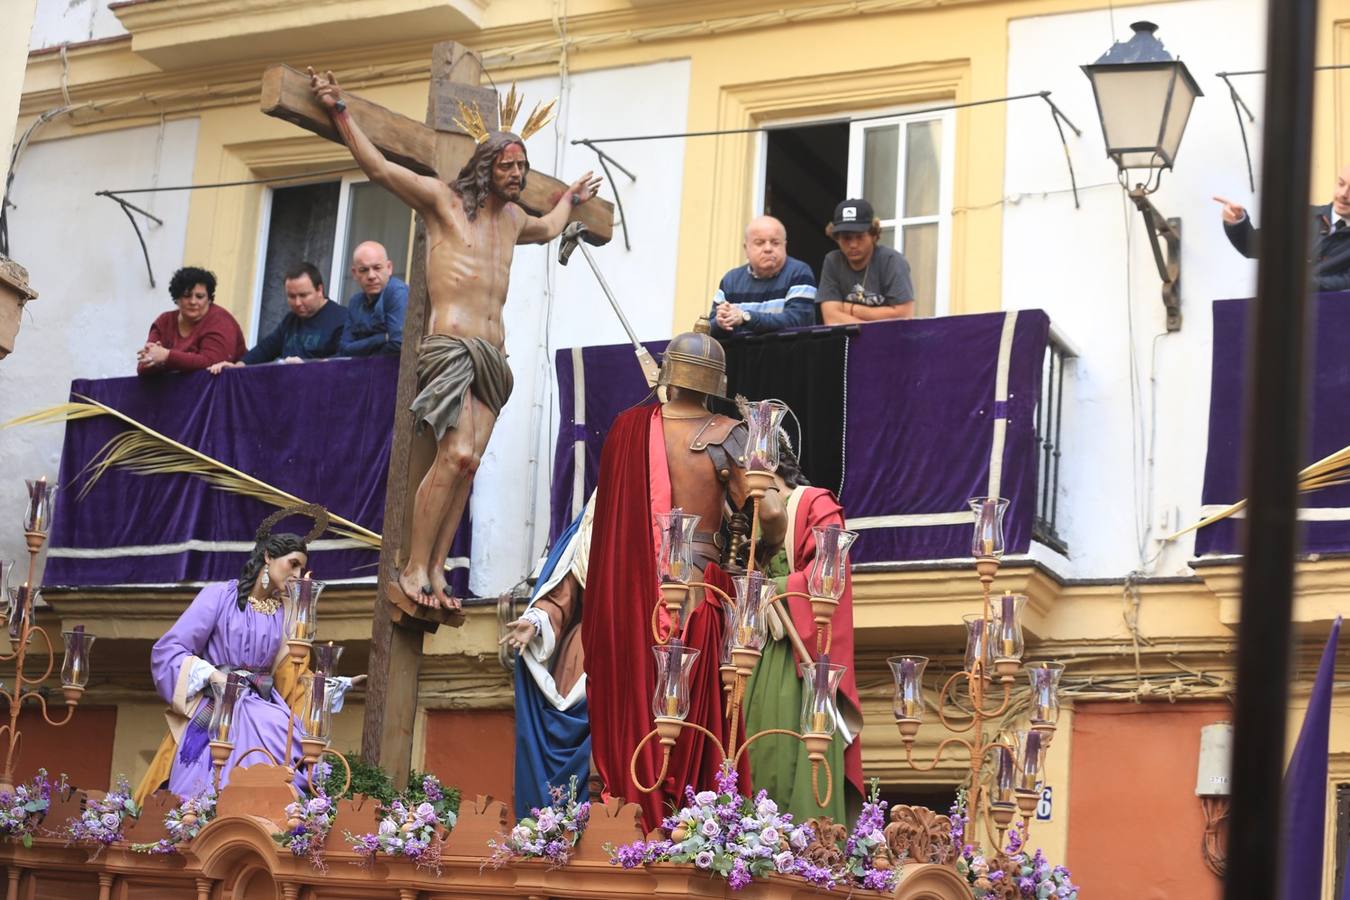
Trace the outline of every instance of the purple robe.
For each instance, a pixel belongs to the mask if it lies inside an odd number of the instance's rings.
[[[159,695],[171,705],[168,715],[171,732],[180,746],[188,721],[205,701],[210,688],[188,695],[189,674],[198,659],[213,665],[273,672],[278,661],[286,658],[282,635],[284,606],[271,615],[260,614],[246,603],[242,612],[237,606],[237,582],[233,580],[206,585],[176,622],[153,646],[151,658],[152,677]],[[235,748],[222,771],[220,787],[228,783],[230,772],[246,752],[255,747],[265,747],[279,763],[297,766],[300,755],[300,734],[297,726],[291,742],[291,759],[284,759],[291,710],[276,690],[266,699],[247,686],[236,703],[230,735]],[[210,749],[204,746],[195,759],[185,763],[175,749],[168,788],[186,799],[199,794],[212,784]],[[265,754],[251,753],[244,766],[269,762]]]

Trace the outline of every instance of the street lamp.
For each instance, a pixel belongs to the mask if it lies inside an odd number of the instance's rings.
[[[1180,329],[1180,219],[1164,217],[1147,197],[1159,187],[1162,170],[1172,168],[1195,99],[1203,94],[1183,62],[1174,59],[1154,35],[1157,25],[1143,21],[1131,24],[1135,34],[1125,43],[1116,42],[1093,64],[1081,67],[1092,83],[1108,157],[1116,163],[1122,185],[1143,216],[1160,277],[1169,333]],[[1129,187],[1129,169],[1146,169],[1144,181]],[[1158,239],[1166,240],[1166,259]]]

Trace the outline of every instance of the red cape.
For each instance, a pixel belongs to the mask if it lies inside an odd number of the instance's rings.
[[[816,552],[811,528],[833,524],[846,528],[843,509],[830,491],[822,488],[809,487],[804,489],[794,517],[793,553],[793,572],[787,582],[789,591],[807,593],[807,570]],[[831,632],[830,661],[847,667],[839,689],[841,707],[850,704],[857,714],[854,720],[861,724],[861,711],[856,682],[853,623],[851,571],[846,577],[844,593],[832,619]],[[816,651],[816,628],[809,601],[801,597],[788,597],[787,601],[795,628],[814,658]],[[845,774],[847,781],[865,796],[861,762],[860,736],[855,733],[853,741],[845,750]]]
[[[656,679],[650,616],[659,598],[652,513],[670,509],[669,478],[659,424],[659,407],[649,405],[626,410],[614,421],[602,450],[582,621],[582,627],[593,760],[609,793],[642,805],[646,828],[656,828],[672,807],[683,806],[682,790],[689,784],[696,790],[713,789],[722,758],[715,745],[697,731],[684,729],[673,751],[665,780],[651,794],[640,791],[630,778],[630,761],[639,742],[654,727],[651,701]],[[685,643],[701,651],[690,678],[691,707],[687,720],[707,728],[725,742],[727,729],[718,667],[724,620],[718,602],[704,602],[687,620]],[[645,747],[636,765],[639,781],[651,785],[660,769],[662,751],[655,737]],[[712,565],[706,576],[710,583],[729,588],[721,571]],[[748,762],[742,757],[741,786],[748,789]]]

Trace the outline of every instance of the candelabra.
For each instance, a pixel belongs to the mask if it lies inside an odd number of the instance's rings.
[[[12,689],[0,689],[0,696],[9,706],[9,722],[0,726],[0,740],[4,740],[5,752],[3,768],[0,772],[0,792],[13,792],[15,764],[21,737],[18,722],[24,701],[35,700],[44,720],[51,726],[60,727],[70,722],[89,679],[91,650],[95,637],[79,625],[63,633],[65,655],[60,675],[67,714],[56,721],[49,715],[46,696],[42,686],[53,673],[55,660],[54,647],[46,629],[34,624],[36,606],[41,594],[36,564],[51,527],[57,485],[48,483],[45,478],[26,480],[28,497],[24,525],[29,560],[27,579],[18,587],[6,589],[12,565],[0,566],[0,596],[8,595],[9,605],[6,614],[12,653],[0,656],[0,662],[14,661],[15,671]],[[24,671],[30,641],[36,635],[46,646],[47,663],[41,677],[29,678]]]
[[[311,578],[308,572],[302,577],[289,580],[286,587],[289,598],[283,621],[283,632],[288,650],[288,661],[300,683],[300,700],[291,710],[284,756],[279,761],[267,747],[253,746],[239,756],[235,766],[254,753],[265,756],[272,764],[285,769],[294,777],[290,762],[297,719],[301,735],[301,766],[305,767],[307,780],[312,790],[315,764],[325,755],[335,756],[343,765],[346,780],[340,793],[344,793],[352,780],[350,766],[345,757],[330,747],[333,697],[327,681],[328,676],[335,674],[343,647],[332,642],[315,644],[317,602],[326,584]],[[211,683],[213,706],[208,728],[214,785],[218,789],[222,771],[234,750],[231,734],[235,708],[247,682],[238,674],[230,670],[223,681]],[[312,653],[314,660],[314,671],[301,671]]]
[[[963,668],[945,681],[938,693],[936,707],[941,726],[953,735],[941,741],[927,766],[914,760],[913,745],[924,715],[922,680],[929,659],[921,656],[896,656],[888,659],[895,684],[893,712],[905,747],[907,764],[917,771],[932,771],[950,747],[964,747],[969,759],[970,779],[967,808],[972,823],[984,818],[987,832],[997,831],[997,845],[1001,848],[1005,831],[1020,812],[1024,840],[1038,803],[1045,755],[1054,733],[1059,709],[1057,693],[1062,667],[1059,663],[1022,664],[1025,647],[1021,618],[1026,596],[1008,593],[994,600],[990,593],[1004,554],[1003,518],[1009,501],[999,498],[975,498],[969,501],[976,515],[972,551],[982,590],[982,612],[965,616],[966,648]],[[1013,684],[1020,669],[1026,671],[1031,687],[1030,728],[986,734],[986,723],[1004,716],[1009,711]],[[997,762],[987,797],[982,775],[984,761],[992,754]]]
[[[728,768],[734,770],[749,746],[764,737],[778,733],[802,741],[812,768],[812,791],[818,807],[830,804],[834,780],[826,755],[838,728],[837,691],[847,667],[829,662],[832,618],[845,589],[849,569],[848,552],[857,535],[833,525],[813,529],[816,551],[807,579],[808,593],[789,591],[773,593],[773,583],[755,568],[760,526],[760,504],[773,483],[779,462],[778,433],[786,407],[776,401],[762,401],[749,405],[745,479],[752,506],[747,573],[732,579],[736,597],[707,582],[693,580],[693,537],[700,518],[677,508],[660,516],[661,537],[657,560],[661,599],[652,609],[651,623],[658,678],[652,700],[654,727],[637,745],[630,760],[630,777],[639,790],[650,793],[665,779],[671,753],[683,728],[700,732],[712,740]],[[747,682],[761,656],[769,618],[775,618],[799,655],[804,686],[799,732],[784,728],[764,729],[736,744]],[[684,644],[688,605],[695,587],[716,594],[729,613],[719,670],[727,696],[728,740],[725,745],[709,729],[686,720],[690,706],[689,677],[700,651]],[[788,597],[802,597],[810,603],[817,636],[815,656],[808,652],[784,604]],[[663,748],[660,772],[651,786],[643,786],[636,771],[642,749],[655,737]],[[824,796],[820,789],[820,769],[825,773]]]

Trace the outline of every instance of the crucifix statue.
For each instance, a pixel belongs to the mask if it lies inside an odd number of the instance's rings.
[[[502,313],[515,243],[547,243],[573,219],[583,222],[587,241],[603,245],[612,235],[613,207],[594,197],[599,183],[588,173],[569,186],[529,169],[522,137],[500,129],[497,91],[480,86],[482,66],[464,47],[449,41],[433,47],[427,126],[341,90],[334,78],[275,65],[264,72],[262,110],[345,145],[370,179],[399,197],[418,214],[385,509],[377,602],[389,614],[374,617],[362,750],[366,758],[382,764],[401,784],[408,772],[423,632],[444,624],[461,625],[464,613],[446,585],[444,563],[468,499],[473,474],[513,382],[505,357]],[[538,108],[522,132],[543,125]],[[504,108],[512,119],[517,108],[513,92]]]

